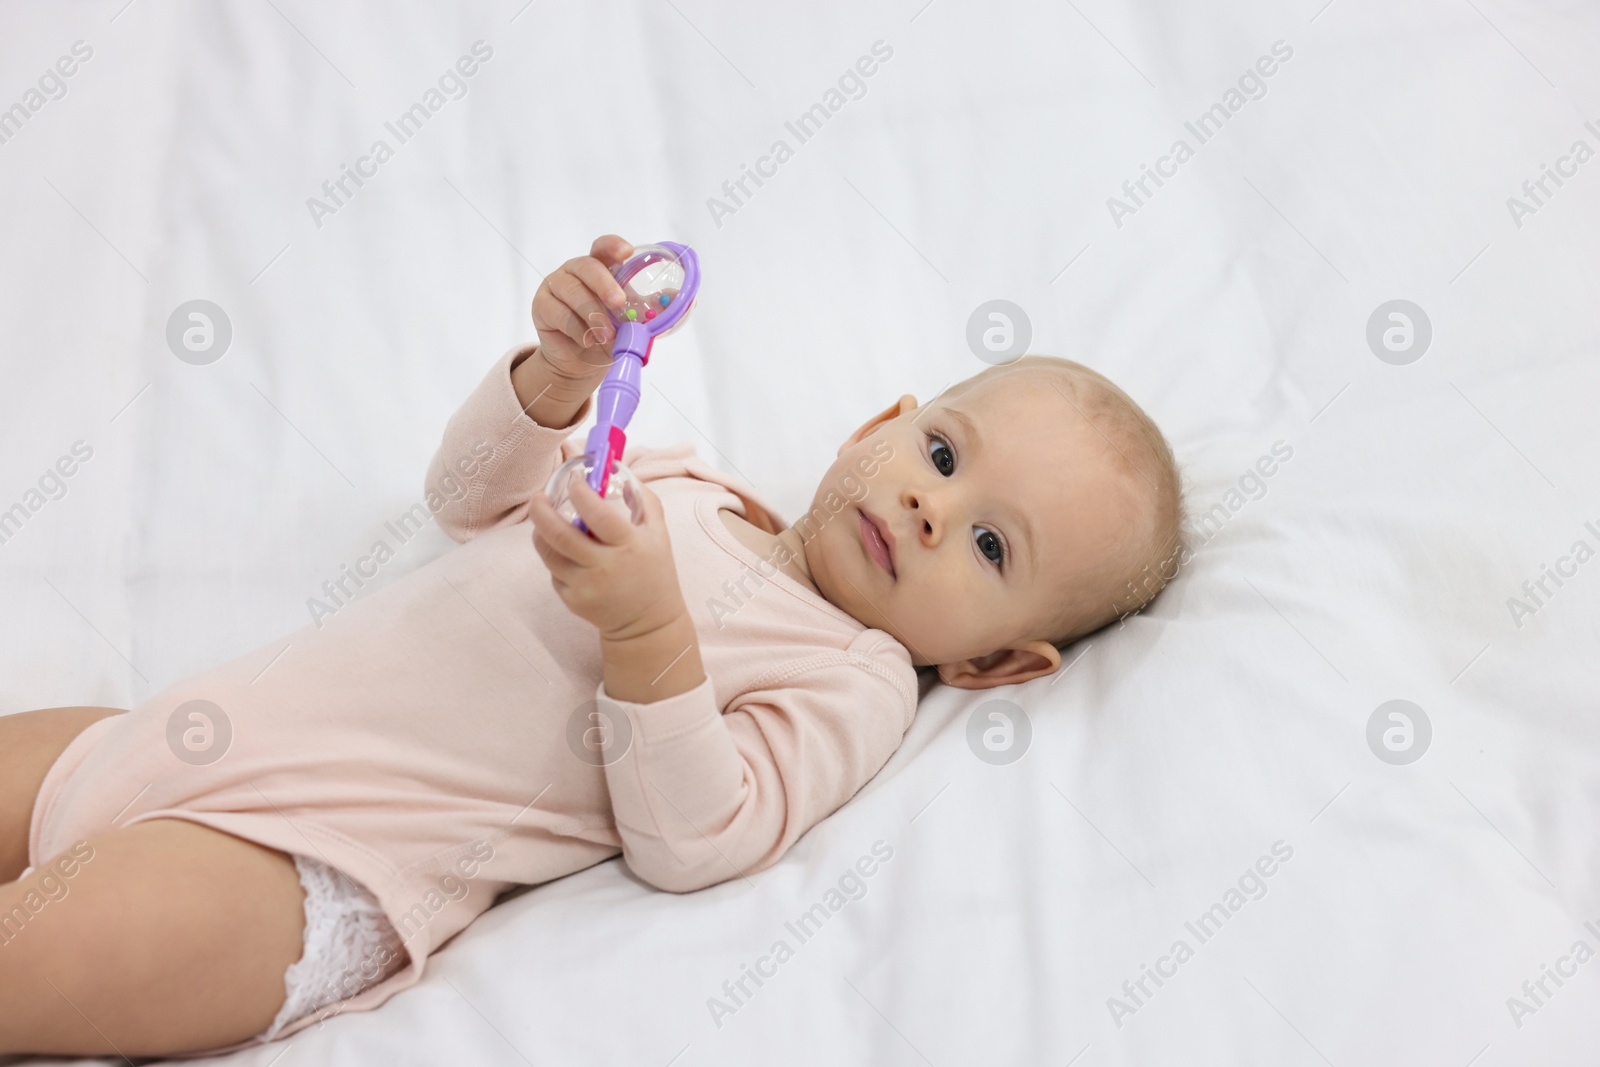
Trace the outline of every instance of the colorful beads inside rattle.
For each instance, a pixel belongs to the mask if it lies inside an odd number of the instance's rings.
[[[664,307],[669,306],[671,302],[671,296],[668,294],[661,294],[659,297],[659,304]]]
[[[638,313],[634,308],[630,307],[625,310],[625,317],[632,322],[638,318]]]
[[[645,313],[645,320],[653,320],[656,316],[656,311],[653,309],[647,309]]]

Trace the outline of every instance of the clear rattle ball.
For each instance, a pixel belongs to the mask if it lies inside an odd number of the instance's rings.
[[[612,315],[617,322],[635,322],[647,326],[659,317],[665,318],[679,297],[686,280],[686,271],[676,252],[662,245],[645,245],[636,247],[632,256],[617,268],[624,293],[624,306]],[[672,328],[676,329],[687,316],[686,311]]]
[[[639,481],[629,468],[619,460],[614,465],[608,480],[603,500],[627,515],[635,525],[643,524],[644,518],[643,502]],[[586,453],[563,463],[552,475],[545,488],[546,494],[558,513],[571,525],[579,516],[571,498],[570,481],[581,476],[586,479],[594,467]]]

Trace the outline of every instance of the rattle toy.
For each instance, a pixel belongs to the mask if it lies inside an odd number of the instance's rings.
[[[585,452],[560,466],[548,482],[545,490],[559,513],[586,534],[593,535],[572,506],[569,493],[570,477],[581,468],[590,487],[603,499],[615,504],[619,495],[636,524],[644,520],[637,479],[620,461],[626,438],[626,429],[638,406],[642,368],[648,363],[654,341],[680,325],[693,305],[700,279],[697,256],[692,248],[672,241],[636,247],[633,255],[611,271],[624,290],[625,302],[621,309],[607,312],[615,328],[611,366],[596,393],[596,423],[586,437]]]

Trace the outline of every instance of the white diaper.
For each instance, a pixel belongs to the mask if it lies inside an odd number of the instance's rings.
[[[284,977],[286,999],[272,1024],[256,1040],[272,1041],[285,1026],[329,1004],[349,998],[400,970],[409,960],[402,941],[373,895],[363,886],[319,860],[296,854],[293,858],[305,893],[305,924],[302,957],[287,968]]]

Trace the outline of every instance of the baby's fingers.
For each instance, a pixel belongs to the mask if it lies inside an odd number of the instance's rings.
[[[574,472],[570,493],[575,509],[588,527],[600,541],[608,545],[614,545],[626,540],[632,535],[631,524],[613,505],[605,503],[584,477]]]
[[[586,287],[591,298],[614,310],[622,308],[626,298],[621,286],[606,266],[597,258],[590,256],[572,260],[563,266]]]
[[[658,495],[645,484],[639,483],[636,495],[630,487],[625,491],[625,498],[631,507],[637,499],[643,514],[643,524],[649,526],[653,525],[664,526],[665,522],[664,508]]]
[[[591,248],[591,255],[602,262],[608,268],[613,267],[623,262],[633,254],[633,245],[617,235],[607,234],[596,239]]]
[[[600,547],[585,534],[561,516],[543,493],[534,493],[530,500],[529,513],[535,527],[535,543],[542,539],[547,548],[572,563],[582,566],[592,565],[597,560]]]
[[[560,330],[581,348],[589,348],[609,343],[613,335],[608,315],[599,298],[574,268],[583,261],[575,260],[569,262],[547,279],[545,289],[570,313],[563,318]],[[596,261],[588,260],[592,267],[600,269]],[[601,272],[609,279],[610,275],[601,268]],[[560,315],[556,309],[552,314]]]
[[[560,334],[582,348],[585,344],[585,334],[589,328],[577,314],[553,292],[549,285],[543,285],[537,292],[532,305],[532,317],[536,329],[544,334]]]

